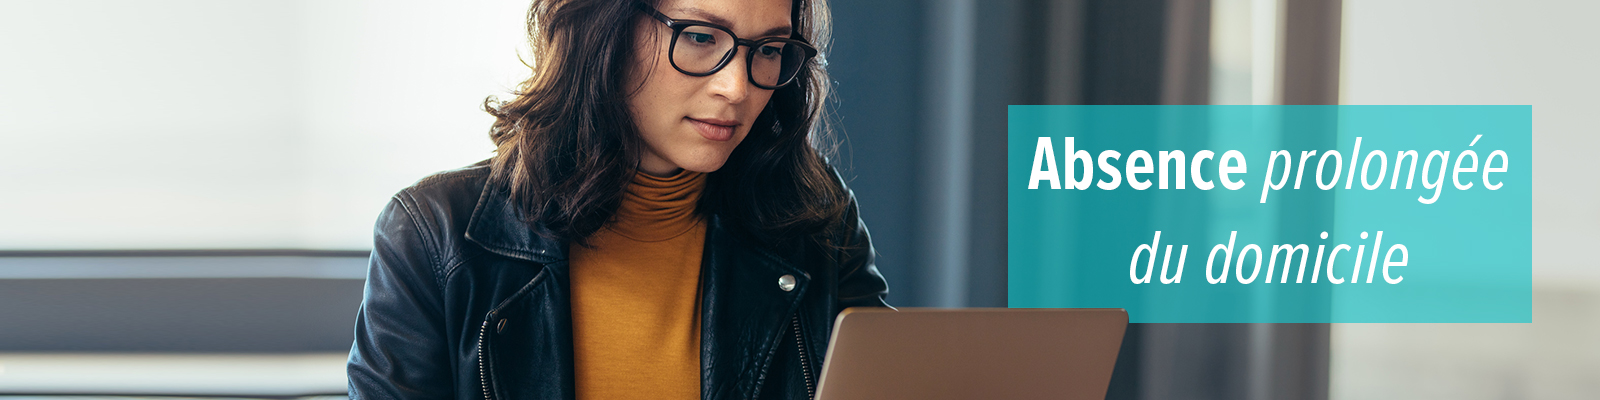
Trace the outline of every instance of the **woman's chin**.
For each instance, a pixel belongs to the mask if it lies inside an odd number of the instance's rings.
[[[681,168],[691,171],[705,173],[711,173],[721,168],[727,160],[723,159],[712,162],[699,162],[687,165],[682,165]]]
[[[691,157],[686,157],[681,161],[676,163],[679,167],[686,170],[704,173],[708,173],[713,172],[721,168],[726,162],[728,158],[728,154],[720,151],[712,151],[713,154],[702,154]]]

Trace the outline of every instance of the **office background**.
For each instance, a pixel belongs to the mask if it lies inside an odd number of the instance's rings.
[[[372,222],[390,194],[429,173],[489,157],[488,116],[476,108],[486,96],[503,95],[527,73],[519,61],[525,1],[490,1],[32,1],[0,0],[0,279],[0,393],[87,393],[293,396],[342,393],[342,362],[360,292]],[[1583,253],[1600,239],[1600,195],[1581,164],[1596,144],[1597,45],[1599,4],[1579,1],[1043,0],[834,0],[835,41],[829,64],[838,83],[834,118],[842,140],[838,164],[851,179],[892,287],[891,303],[906,306],[1004,306],[1005,300],[1004,118],[1006,104],[1533,104],[1535,109],[1535,320],[1534,324],[1136,325],[1130,328],[1109,397],[1121,399],[1432,398],[1585,398],[1600,388],[1600,265]]]

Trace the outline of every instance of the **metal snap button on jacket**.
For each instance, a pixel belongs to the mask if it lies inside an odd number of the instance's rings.
[[[778,284],[780,289],[786,292],[794,290],[795,284],[795,279],[793,275],[786,274],[779,277]]]

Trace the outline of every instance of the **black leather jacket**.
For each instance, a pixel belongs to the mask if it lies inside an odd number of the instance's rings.
[[[351,399],[573,399],[575,392],[566,244],[536,236],[497,186],[488,183],[489,167],[482,163],[433,175],[395,194],[376,222],[374,248],[347,368]],[[844,307],[885,306],[886,284],[876,268],[867,230],[858,218],[853,196],[849,213],[835,232],[843,250],[804,245],[787,252],[754,245],[729,229],[716,215],[709,215],[702,266],[701,343],[702,395],[704,399],[791,399],[812,397],[835,317]],[[785,291],[779,280],[791,276],[794,284]]]

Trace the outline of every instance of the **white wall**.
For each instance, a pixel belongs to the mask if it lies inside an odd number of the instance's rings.
[[[1600,188],[1595,183],[1593,151],[1600,143],[1600,45],[1599,2],[1574,0],[1500,1],[1388,1],[1346,0],[1343,103],[1348,104],[1530,104],[1534,106],[1535,195],[1534,200],[1535,260],[1544,279],[1573,274],[1600,279],[1600,264],[1585,252],[1600,241]]]
[[[254,248],[370,249],[372,221],[392,193],[431,172],[465,165],[488,157],[492,148],[486,134],[491,118],[477,109],[484,97],[504,94],[527,74],[517,55],[524,47],[525,1],[309,0],[9,1],[0,1],[0,234],[0,249]]]
[[[1600,43],[1600,26],[1593,21],[1600,12],[1600,1],[1495,1],[1345,0],[1342,103],[1347,104],[1533,104],[1534,238],[1534,324],[1336,324],[1333,329],[1333,399],[1406,398],[1492,399],[1509,398],[1592,398],[1600,389],[1600,332],[1600,262],[1589,253],[1600,241],[1600,190],[1596,184],[1593,150],[1600,146]]]

